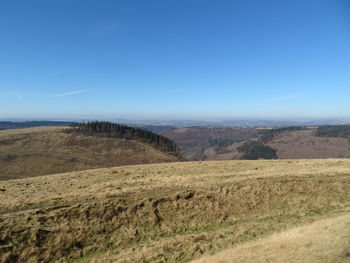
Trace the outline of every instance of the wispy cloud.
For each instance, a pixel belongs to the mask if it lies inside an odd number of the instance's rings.
[[[80,94],[85,92],[88,90],[78,90],[74,91],[63,93],[57,94],[52,96],[55,97],[59,97],[68,96]]]

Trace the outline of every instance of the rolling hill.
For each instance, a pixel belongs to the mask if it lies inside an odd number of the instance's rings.
[[[102,167],[109,167],[121,165],[165,162],[180,161],[179,157],[169,152],[163,152],[152,144],[135,139],[112,138],[96,136],[89,136],[82,134],[63,132],[67,128],[61,127],[37,127],[31,128],[8,130],[0,130],[0,180],[26,177],[65,172],[83,170]]]
[[[237,255],[246,260],[238,261],[248,263],[253,248],[261,256],[284,251],[297,255],[292,249],[300,243],[315,250],[324,248],[324,244],[314,240],[331,232],[326,241],[334,245],[327,248],[327,262],[348,262],[350,253],[348,243],[350,204],[350,160],[335,159],[331,160],[285,160],[186,162],[126,166],[82,171],[5,181],[0,182],[0,258],[1,262],[159,262],[186,262],[207,256],[238,245],[245,244],[252,249],[240,249]],[[293,239],[276,247],[279,241],[272,234],[286,231],[301,226],[307,237]],[[306,235],[314,230],[313,221],[325,227],[331,224],[323,219],[332,221],[343,228],[325,228],[313,238]],[[259,239],[258,244],[249,243]],[[304,234],[297,228],[296,233]]]
[[[286,132],[277,135],[270,141],[266,144],[275,149],[276,149],[278,157],[282,159],[315,158],[350,158],[350,139],[348,138],[336,137],[316,136],[316,128],[312,128],[305,130]]]
[[[61,121],[23,121],[19,122],[9,121],[0,121],[0,130],[5,129],[12,129],[25,128],[47,126],[68,126],[73,122]]]
[[[191,155],[187,155],[189,159],[210,160],[233,160],[244,159],[247,153],[239,150],[245,145],[253,144],[252,142],[259,141],[258,147],[255,147],[250,155],[257,158],[264,158],[264,154],[258,152],[265,146],[269,147],[269,151],[275,151],[277,159],[307,159],[330,158],[350,158],[350,126],[344,125],[342,126],[331,126],[309,127],[296,126],[277,128],[260,128],[242,129],[244,136],[232,132],[231,128],[224,134],[220,133],[210,134],[207,128],[193,128],[196,132],[190,129],[180,129],[174,130],[169,133],[164,133],[165,136],[169,136],[181,146],[183,152],[190,152],[196,149],[198,154]],[[200,129],[204,131],[202,137],[199,133]],[[223,142],[220,146],[220,141],[227,142],[226,146]],[[214,141],[214,145],[210,145],[210,141]],[[272,154],[270,158],[276,158]],[[216,140],[211,139],[215,136]]]

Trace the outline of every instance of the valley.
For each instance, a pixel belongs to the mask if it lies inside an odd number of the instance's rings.
[[[254,141],[261,141],[263,145],[267,146],[276,151],[277,159],[307,159],[330,158],[350,158],[350,137],[346,134],[343,136],[335,136],[330,133],[323,136],[317,136],[317,132],[318,128],[313,126],[309,127],[295,126],[290,127],[272,128],[261,127],[263,128],[250,128],[196,127],[176,129],[161,134],[174,140],[180,147],[181,151],[188,160],[238,160],[244,158],[244,153],[238,150],[245,142]],[[350,130],[348,126],[341,126],[345,130],[342,132],[347,132]],[[322,130],[324,127],[338,127],[336,126],[320,126]],[[273,136],[269,131],[274,131]]]

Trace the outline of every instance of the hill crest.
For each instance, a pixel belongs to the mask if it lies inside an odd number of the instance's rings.
[[[165,152],[151,144],[146,142],[134,139],[116,138],[93,136],[87,136],[82,134],[65,132],[66,127],[36,127],[31,128],[0,131],[0,180],[4,180],[58,173],[124,165],[179,161],[181,159],[172,152]]]

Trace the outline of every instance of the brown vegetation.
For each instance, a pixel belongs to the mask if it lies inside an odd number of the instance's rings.
[[[191,162],[125,166],[84,171],[0,182],[0,253],[2,262],[186,262],[204,254],[213,253],[240,243],[265,237],[272,233],[327,217],[349,213],[350,199],[350,160],[299,160],[287,161],[264,161]]]
[[[282,132],[274,135],[266,144],[275,150],[279,159],[309,159],[332,158],[350,158],[350,138],[332,137],[321,137],[315,136],[315,132],[316,128],[308,128],[304,130]],[[242,158],[243,154],[237,150],[242,144],[242,142],[238,143],[234,143],[227,147],[222,148],[218,150],[213,147],[207,148],[203,153],[205,160],[233,160]]]
[[[193,261],[192,263],[210,263],[214,262],[223,263],[266,263],[273,262],[296,263],[346,263],[350,262],[350,214],[317,221],[309,225],[292,229],[281,233],[275,234],[270,237],[265,238],[225,250],[213,256],[206,256],[198,260]]]
[[[68,134],[62,131],[63,127],[39,127],[35,128],[31,128],[11,130],[0,130],[0,180],[4,180],[57,173],[83,170],[102,167],[109,167],[121,165],[167,162],[176,161],[180,159],[176,156],[162,152],[149,144],[133,140],[126,140],[118,138],[107,138],[74,134]]]
[[[282,133],[277,135],[269,142],[266,144],[273,148],[277,151],[278,158],[283,159],[315,158],[350,158],[350,139],[346,138],[336,137],[319,137],[315,136],[315,129],[310,129],[306,130],[296,131]]]
[[[227,146],[233,143],[244,141],[257,136],[258,134],[255,128],[250,128],[227,127],[190,127],[184,128],[176,129],[162,133],[164,136],[169,138],[174,141],[182,148],[182,152],[188,160],[205,160],[210,159],[205,152],[208,149],[212,149],[216,152],[220,154],[222,150]],[[228,145],[221,145],[226,143]]]

